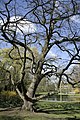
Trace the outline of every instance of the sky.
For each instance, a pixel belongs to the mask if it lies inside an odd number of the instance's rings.
[[[71,20],[77,23],[78,24],[80,24],[80,15],[76,15],[76,16],[71,17]]]
[[[17,33],[20,33],[22,35],[22,32],[23,32],[23,34],[25,34],[25,35],[29,33],[35,33],[36,32],[36,26],[32,23],[30,21],[27,21],[26,19],[24,19],[21,21],[17,23],[17,29],[16,29],[16,24],[13,24],[13,23],[10,25],[10,29],[15,30],[15,28]],[[13,22],[18,20],[21,19],[21,16],[16,16],[17,17],[13,16],[10,18],[10,22]],[[21,32],[21,31],[23,31]]]

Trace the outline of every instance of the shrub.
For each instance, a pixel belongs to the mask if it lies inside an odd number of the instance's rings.
[[[15,91],[4,91],[0,93],[0,106],[1,108],[10,107],[20,107],[22,104],[23,103],[21,99]]]
[[[18,94],[14,91],[3,91],[2,90],[1,95],[10,96],[16,96]]]

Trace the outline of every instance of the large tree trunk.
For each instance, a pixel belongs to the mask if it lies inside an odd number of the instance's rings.
[[[16,86],[16,90],[18,94],[23,101],[23,104],[22,109],[26,109],[30,111],[34,111],[33,107],[35,102],[36,102],[35,95],[36,90],[38,86],[41,79],[41,76],[39,75],[34,75],[31,83],[27,91],[27,92],[26,94],[25,87],[23,81],[23,80],[19,83],[18,81],[18,84]],[[11,80],[13,85],[15,85],[13,79],[13,77]],[[20,92],[19,85],[21,89],[21,90]]]
[[[27,96],[32,98],[35,97],[35,93],[38,86],[40,82],[41,78],[39,75],[35,75],[33,78],[33,79],[27,91]]]
[[[30,98],[32,99],[32,100],[33,101],[29,100],[29,101],[24,100],[24,104],[23,107],[26,108],[26,106],[28,110],[33,111],[34,111],[33,105],[34,107],[35,100],[34,101],[33,99],[35,99],[35,94],[35,93],[40,81],[39,76],[35,75],[33,78],[33,79],[27,91],[26,95]]]
[[[19,89],[16,87],[16,90],[18,94],[23,101],[22,109],[27,109],[25,110],[33,111],[33,104],[34,100],[31,100],[33,99],[29,97],[25,94],[21,93]]]
[[[22,91],[19,90],[17,85],[16,90],[19,95],[23,101],[23,104],[22,109],[26,109],[30,111],[34,111],[34,107],[33,109],[34,104],[36,101],[35,97],[35,93],[40,81],[40,79],[38,75],[34,75],[31,83],[27,91],[27,94],[25,91],[23,82],[21,83]]]
[[[26,99],[22,100],[24,101],[22,108],[23,109],[25,109],[29,111],[34,111],[33,108],[33,102],[27,101]]]

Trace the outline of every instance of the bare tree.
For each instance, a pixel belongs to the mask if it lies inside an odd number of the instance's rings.
[[[40,96],[36,98],[35,95],[37,88],[40,82],[44,77],[48,77],[49,78],[52,76],[56,77],[56,79],[59,78],[59,86],[64,75],[66,79],[70,84],[74,85],[74,83],[70,81],[67,72],[71,65],[78,63],[80,59],[80,44],[79,46],[80,40],[80,33],[78,19],[76,23],[75,20],[77,17],[79,20],[80,12],[80,2],[77,0],[48,0],[21,0],[19,4],[17,0],[8,0],[8,2],[1,1],[2,7],[1,5],[0,12],[0,17],[1,21],[0,30],[0,37],[1,41],[7,42],[13,46],[12,50],[9,53],[10,58],[13,59],[18,60],[18,59],[22,61],[21,74],[20,80],[15,84],[15,81],[13,77],[11,77],[12,82],[16,87],[16,90],[24,102],[23,108],[33,111],[33,107],[35,102],[45,96]],[[30,75],[31,73],[31,83],[29,87],[26,91],[25,89],[24,82],[24,78],[26,74],[26,68],[28,71]],[[13,58],[10,53],[16,48],[17,49],[20,57]],[[39,57],[36,57],[33,50],[32,51],[31,47],[34,46],[38,48],[39,53]],[[19,50],[19,46],[23,47],[24,51],[24,55],[22,57],[21,55],[21,51]],[[30,61],[30,66],[27,68],[26,66],[27,60]],[[18,90],[18,85],[22,85],[21,86],[22,91]],[[54,56],[50,55],[49,53],[52,49],[52,54],[54,51]],[[11,76],[11,71],[14,71],[14,68],[11,68],[10,75]],[[27,56],[27,50],[30,55],[31,56]],[[53,92],[49,94],[48,95],[54,94]]]

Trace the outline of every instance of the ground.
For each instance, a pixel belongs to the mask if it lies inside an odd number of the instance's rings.
[[[57,111],[57,113],[46,114],[48,113],[34,113],[36,112],[32,113],[28,111],[22,110],[19,108],[11,108],[7,109],[1,109],[0,112],[0,120],[80,120],[79,110],[78,113],[74,113],[76,114],[72,113],[71,115],[71,112],[66,114],[65,115],[63,111],[63,113],[59,113],[59,115]]]
[[[0,120],[80,120],[80,95],[79,93],[77,101],[62,101],[64,102],[59,101],[55,101],[53,102],[54,101],[41,100],[35,104],[35,107],[37,111],[33,113],[28,111],[22,110],[21,109],[22,104],[23,104],[21,100],[18,96],[11,96],[11,93],[9,92],[7,92],[6,94],[5,92],[5,95],[0,94]],[[10,93],[10,96],[7,95],[7,93],[9,94]]]

